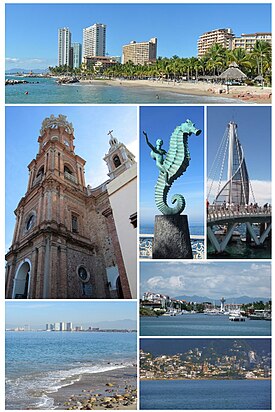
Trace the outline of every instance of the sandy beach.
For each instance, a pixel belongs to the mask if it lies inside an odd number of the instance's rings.
[[[58,392],[48,395],[54,399],[54,408],[59,410],[78,409],[86,409],[102,410],[106,409],[127,410],[136,410],[136,396],[137,374],[136,367],[133,366],[94,374],[85,374],[81,376],[80,380],[70,385],[59,389]]]
[[[229,86],[229,90],[227,90],[227,86],[224,85],[201,82],[194,83],[188,82],[177,83],[164,81],[140,80],[125,80],[116,79],[112,80],[80,80],[80,83],[97,84],[103,84],[111,86],[132,87],[151,87],[155,89],[161,101],[161,91],[166,91],[190,95],[203,96],[208,96],[219,95],[220,97],[238,99],[244,102],[251,103],[270,104],[271,100],[272,88],[270,87],[263,88],[255,86]]]

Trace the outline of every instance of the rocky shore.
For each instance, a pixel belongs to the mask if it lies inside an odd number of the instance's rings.
[[[128,367],[100,373],[82,375],[79,380],[71,385],[60,388],[57,393],[49,395],[54,398],[54,405],[55,409],[62,410],[105,410],[110,409],[123,410],[136,409],[137,392],[136,385],[136,367]]]
[[[40,83],[38,81],[34,82],[30,82],[26,80],[10,79],[6,79],[5,81],[5,85],[9,85],[26,84],[36,84]]]

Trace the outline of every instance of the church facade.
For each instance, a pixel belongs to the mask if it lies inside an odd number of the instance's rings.
[[[37,157],[28,164],[29,176],[27,191],[15,210],[16,222],[12,244],[6,256],[6,298],[15,299],[95,299],[122,298],[127,299],[136,297],[136,242],[137,238],[136,223],[136,198],[132,191],[136,191],[136,163],[132,153],[110,133],[109,150],[104,158],[109,170],[109,180],[95,189],[85,185],[85,160],[75,153],[73,125],[67,121],[66,116],[60,115],[56,117],[52,115],[43,121],[38,140],[39,146]],[[111,206],[110,198],[116,199],[117,194],[128,197],[127,192],[132,192],[126,212],[118,215],[124,219],[115,221],[118,210],[123,211],[123,204]],[[124,243],[119,239],[118,233],[120,229],[119,224],[126,227]],[[135,258],[131,267],[127,262],[131,256]],[[113,207],[118,209],[114,215]]]

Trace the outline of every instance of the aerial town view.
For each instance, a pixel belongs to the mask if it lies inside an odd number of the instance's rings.
[[[84,409],[136,409],[136,389],[137,345],[136,322],[136,302],[63,302],[59,301],[43,302],[6,302],[6,410],[15,410]]]
[[[173,262],[157,263],[153,265],[148,262],[140,262],[140,334],[144,336],[271,336],[271,264],[262,262],[258,265],[248,262],[219,262],[195,263]]]
[[[184,409],[200,409],[245,409],[249,410],[256,409],[271,409],[271,341],[267,339],[179,339],[175,340],[167,339],[142,339],[140,353],[140,377],[141,381],[140,398],[140,409]]]
[[[237,102],[271,103],[271,9],[269,4],[246,4],[97,4],[6,4],[6,103],[179,103],[208,103],[225,104]],[[183,25],[173,25],[173,30],[165,23],[183,15],[196,16],[194,21],[186,18]],[[40,15],[52,22],[46,27],[41,38],[36,35],[40,28]],[[144,17],[154,15],[154,24]],[[243,19],[243,15],[250,15],[249,19]]]

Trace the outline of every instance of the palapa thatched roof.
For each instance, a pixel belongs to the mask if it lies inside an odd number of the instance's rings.
[[[241,80],[246,78],[247,77],[246,74],[241,71],[236,63],[237,62],[232,62],[229,66],[229,68],[224,71],[219,77],[219,78],[229,80]]]
[[[258,75],[258,76],[254,78],[254,81],[263,81],[264,79],[262,75]]]

